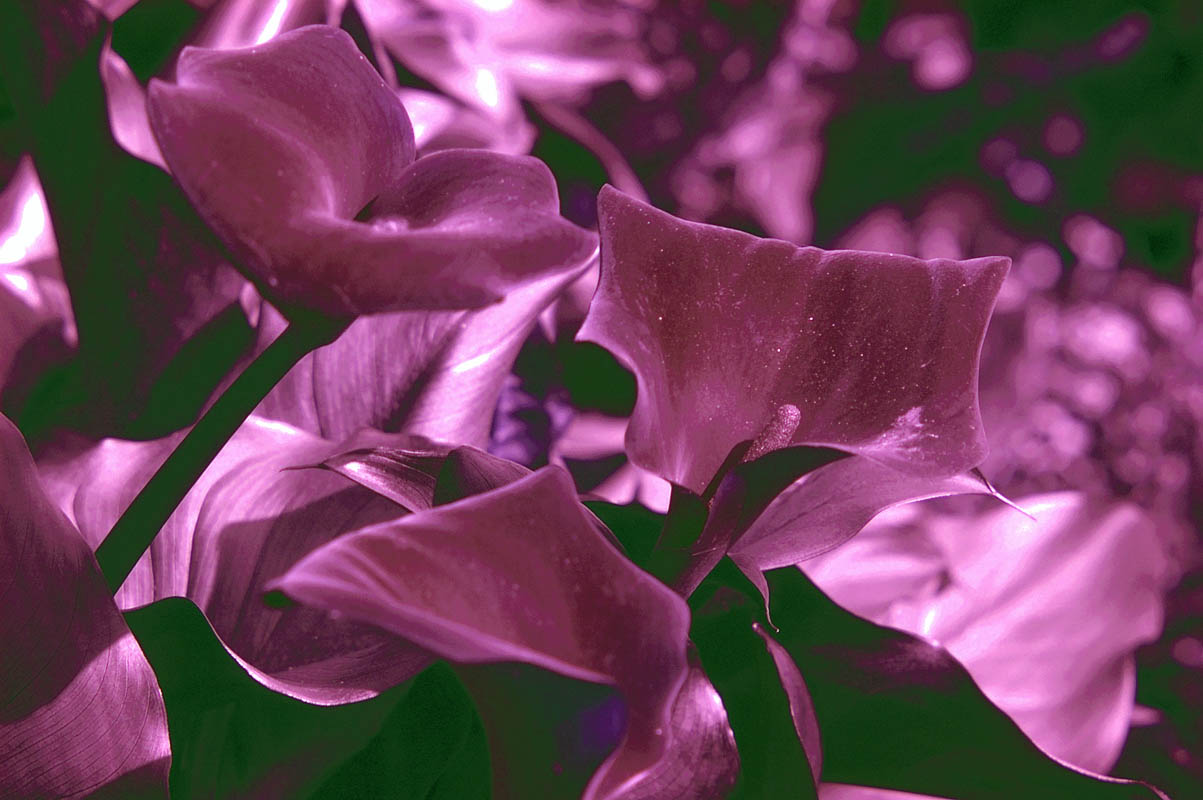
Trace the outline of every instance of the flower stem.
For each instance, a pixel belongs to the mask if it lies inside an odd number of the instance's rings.
[[[302,357],[317,348],[332,341],[345,330],[350,321],[295,315],[292,322],[267,348],[254,359],[198,421],[127,508],[96,551],[96,557],[110,590],[115,593],[188,491],[233,434],[264,397]]]

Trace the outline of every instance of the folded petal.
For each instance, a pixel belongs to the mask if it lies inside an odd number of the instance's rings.
[[[312,703],[333,704],[363,699],[412,676],[429,662],[428,653],[401,640],[348,621],[333,622],[310,608],[269,608],[263,601],[267,583],[282,574],[304,554],[344,532],[405,513],[398,505],[333,473],[307,468],[338,452],[364,443],[353,439],[341,447],[281,423],[253,418],[243,425],[186,496],[119,591],[116,599],[125,608],[135,608],[165,597],[188,597],[201,608],[226,646],[256,679],[277,690]],[[175,438],[145,443],[113,440],[45,456],[40,467],[59,503],[68,503],[88,542],[98,545],[124,509],[173,448]]]
[[[691,658],[688,676],[673,703],[671,721],[671,746],[659,765],[641,781],[619,797],[623,800],[681,800],[687,798],[723,797],[735,785],[740,767],[740,760],[723,701],[696,658]]]
[[[686,677],[685,644],[690,617],[682,599],[624,558],[602,535],[578,501],[569,477],[558,468],[545,468],[499,489],[345,536],[307,556],[275,584],[296,600],[382,626],[457,662],[523,661],[573,678],[616,686],[630,707],[626,738],[591,781],[587,798],[608,798],[617,794],[659,763],[668,748],[671,705]]]
[[[583,265],[574,270],[555,272],[508,293],[501,303],[469,312],[394,312],[358,318],[339,339],[305,357],[265,399],[257,413],[285,421],[331,439],[340,439],[363,427],[414,434],[459,444],[485,446],[502,385],[538,315],[581,270]],[[259,324],[279,328],[267,316],[267,308]],[[531,264],[538,254],[530,252]]]
[[[1018,503],[1033,519],[1007,508],[974,517],[919,515],[908,523],[875,524],[844,548],[804,565],[808,573],[841,604],[872,619],[937,640],[963,662],[983,691],[1012,717],[1037,744],[1052,755],[1087,769],[1104,772],[1111,768],[1126,738],[1133,704],[1134,685],[1133,650],[1156,638],[1161,629],[1163,584],[1168,573],[1166,558],[1153,522],[1134,506],[1094,501],[1074,492],[1030,497]],[[866,560],[868,550],[881,551],[888,541],[896,551],[910,551],[910,560]],[[871,599],[862,590],[869,582],[880,589]]]
[[[995,494],[993,488],[980,474],[971,471],[944,477],[921,476],[897,470],[864,457],[855,456],[822,467],[806,475],[779,494],[730,549],[731,558],[745,570],[766,570],[796,564],[835,548],[854,536],[879,513],[898,504],[957,494]]]
[[[986,324],[1009,262],[1005,258],[925,261],[895,255],[805,248],[712,226],[682,221],[606,186],[599,197],[603,277],[579,337],[606,346],[635,371],[641,390],[627,435],[627,450],[634,462],[700,494],[735,446],[769,432],[775,446],[806,444],[840,448],[921,475],[950,475],[975,465],[986,451],[977,401],[977,359]]]
[[[1118,757],[1129,729],[1135,685],[1134,650],[1158,637],[1163,623],[1163,596],[1169,564],[1153,520],[1134,505],[1096,503],[1074,492],[1028,498],[1020,505],[1036,519],[1003,508],[964,525],[950,521],[934,530],[934,538],[947,555],[952,584],[923,608],[924,634],[941,640],[969,669],[988,696],[1006,710],[1035,742],[1055,756],[1093,771],[1107,772]],[[913,616],[902,624],[920,622]]]
[[[0,670],[0,795],[7,797],[166,797],[170,752],[164,704],[152,670],[113,601],[88,546],[42,490],[30,455],[16,427],[0,416],[0,494],[4,508],[0,518]]]
[[[545,166],[533,159],[472,151],[447,151],[415,163],[413,130],[403,107],[344,32],[323,26],[310,26],[285,33],[263,45],[237,50],[185,49],[179,58],[177,84],[153,82],[149,97],[150,119],[169,166],[202,214],[238,256],[267,297],[282,308],[303,307],[341,316],[392,310],[472,308],[499,300],[510,286],[583,263],[592,251],[591,235],[560,218],[554,182]]]
[[[823,739],[824,781],[896,789],[948,797],[1012,798],[1019,797],[1129,798],[1165,798],[1155,789],[1142,783],[1104,777],[1050,758],[1031,742],[1016,724],[984,695],[964,667],[943,648],[930,641],[868,622],[838,607],[793,567],[768,572],[773,618],[780,627],[775,639],[785,648],[807,680]],[[1028,674],[1037,673],[1040,667],[1029,665]]]

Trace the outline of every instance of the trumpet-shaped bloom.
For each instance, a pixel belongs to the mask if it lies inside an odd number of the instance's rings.
[[[416,161],[413,131],[404,107],[343,31],[323,26],[310,26],[285,33],[263,45],[237,50],[184,49],[178,61],[176,83],[152,82],[147,99],[151,123],[166,162],[204,218],[217,231],[269,300],[283,309],[305,308],[339,316],[403,309],[447,309],[479,307],[501,299],[510,288],[585,262],[596,248],[591,234],[560,218],[554,179],[537,159],[468,150],[443,151]]]
[[[685,646],[690,614],[681,598],[619,554],[579,503],[569,477],[561,469],[548,467],[494,490],[342,537],[305,558],[276,583],[282,590],[299,601],[384,627],[453,660],[469,663],[523,661],[573,678],[616,686],[628,705],[626,735],[589,784],[586,798],[617,797],[659,766],[670,752],[673,704],[687,678]]]
[[[430,661],[425,652],[393,637],[353,624],[326,620],[321,613],[304,608],[274,609],[261,602],[267,583],[282,574],[305,554],[341,533],[406,513],[400,506],[328,472],[296,468],[317,464],[332,453],[354,446],[356,439],[340,447],[281,423],[252,417],[243,425],[185,497],[115,597],[123,609],[136,608],[166,597],[188,597],[203,611],[225,646],[257,680],[276,690],[313,703],[336,704],[367,698],[414,675]],[[65,446],[43,455],[38,466],[51,497],[76,522],[88,543],[98,545],[133,497],[165,459],[179,437],[151,442],[106,440],[94,446]],[[404,437],[381,438],[397,446],[408,442]]]
[[[640,391],[627,436],[627,450],[635,463],[700,494],[736,445],[759,438],[773,447],[802,444],[836,447],[922,475],[949,475],[976,465],[986,451],[977,398],[977,361],[985,327],[1010,261],[1003,258],[925,261],[893,255],[803,248],[714,226],[684,222],[606,186],[598,199],[603,252],[601,282],[579,337],[607,347],[635,371]]]

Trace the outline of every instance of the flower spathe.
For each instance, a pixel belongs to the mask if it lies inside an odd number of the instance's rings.
[[[569,476],[559,468],[547,467],[500,488],[344,536],[308,554],[275,583],[297,601],[381,626],[451,660],[468,663],[522,661],[577,679],[615,685],[630,706],[625,738],[593,778],[584,796],[589,800],[618,797],[668,756],[672,706],[687,676],[686,645],[690,614],[682,598],[622,556],[603,536],[578,501]]]
[[[606,186],[598,197],[602,253],[601,282],[579,337],[607,347],[636,372],[640,392],[627,435],[627,451],[635,463],[700,494],[736,445],[758,438],[782,421],[797,425],[774,434],[777,447],[795,444],[829,446],[864,455],[891,466],[924,475],[950,475],[977,464],[986,451],[977,398],[977,360],[986,325],[1010,260],[1005,258],[924,261],[890,254],[820,250],[678,219]]]
[[[579,267],[595,250],[594,236],[559,217],[555,179],[537,159],[472,150],[446,151],[415,161],[413,129],[401,103],[341,29],[310,25],[284,34],[265,44],[237,50],[184,49],[179,58],[176,83],[152,81],[147,99],[151,126],[168,165],[202,215],[219,234],[268,299],[283,309],[301,308],[341,317],[391,310],[472,308],[498,301],[508,289],[554,271]]]

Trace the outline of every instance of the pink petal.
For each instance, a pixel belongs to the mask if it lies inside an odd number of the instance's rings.
[[[510,287],[583,264],[594,249],[592,236],[559,217],[555,181],[538,160],[476,151],[444,151],[414,163],[414,135],[404,108],[342,30],[312,25],[284,34],[264,45],[241,50],[184,49],[178,65],[179,84],[151,83],[150,119],[170,167],[201,212],[237,254],[267,295],[281,307],[301,306],[337,315],[408,309],[446,309],[478,307],[500,299]]]
[[[259,0],[222,0],[213,5],[192,43],[199,47],[226,49],[254,46],[271,40],[281,33],[312,24],[337,24],[339,0],[273,0],[266,2]]]
[[[835,548],[854,536],[876,515],[896,505],[955,494],[995,494],[993,488],[976,472],[967,472],[945,477],[929,477],[899,471],[863,457],[854,456],[822,467],[806,475],[778,495],[730,549],[729,554],[744,571],[772,569],[796,564]]]
[[[124,59],[112,49],[110,38],[101,50],[100,73],[107,98],[109,121],[114,140],[127,152],[147,162],[166,170],[166,165],[150,127],[146,106],[146,93]]]
[[[610,798],[659,763],[669,746],[670,707],[686,675],[685,644],[690,615],[682,599],[621,556],[601,535],[579,504],[567,473],[547,467],[500,489],[345,536],[306,557],[276,583],[281,590],[300,601],[385,627],[452,660],[466,662],[523,661],[573,678],[617,686],[630,707],[627,737],[592,780],[587,798]]]
[[[876,522],[848,545],[805,565],[808,573],[841,604],[877,620],[939,641],[967,668],[984,692],[1014,719],[1031,739],[1049,754],[1089,770],[1105,772],[1113,765],[1126,736],[1132,711],[1134,680],[1131,652],[1158,635],[1162,622],[1162,586],[1168,567],[1153,522],[1133,506],[1093,501],[1074,493],[1037,496],[1019,502],[1036,520],[1006,508],[973,518],[917,516],[908,530]],[[869,549],[881,552],[886,542],[894,542],[895,560],[865,560]],[[856,586],[880,586],[877,595],[869,598]],[[910,561],[903,560],[904,549],[914,554]]]
[[[332,622],[313,609],[272,609],[262,602],[267,583],[282,574],[302,556],[341,533],[405,513],[397,505],[334,474],[311,469],[288,469],[314,465],[334,454],[364,443],[363,439],[337,446],[280,423],[252,418],[243,425],[193,487],[119,591],[116,599],[126,609],[171,596],[187,596],[201,608],[226,646],[256,679],[274,689],[309,702],[332,705],[367,698],[412,676],[429,662],[427,653],[402,641],[350,622]],[[174,446],[176,437],[148,443],[107,440],[93,447],[64,448],[43,458],[40,468],[58,503],[68,504],[90,544],[98,545],[125,507]]]
[[[31,458],[16,427],[0,416],[0,477],[5,508],[0,520],[0,668],[0,795],[7,797],[84,797],[103,792],[109,796],[166,797],[170,752],[164,704],[152,670],[117,609],[86,543],[43,493]]]
[[[688,676],[673,704],[671,717],[672,735],[669,751],[656,768],[631,789],[620,795],[621,800],[678,800],[682,798],[704,798],[725,796],[735,784],[739,771],[739,755],[721,698],[696,659],[691,659]]]
[[[677,219],[605,186],[598,199],[603,246],[602,280],[580,336],[609,348],[635,371],[641,387],[627,438],[628,453],[637,464],[700,494],[736,444],[757,438],[775,417],[801,414],[796,430],[774,446],[806,444],[836,447],[921,475],[950,475],[975,465],[986,452],[977,403],[977,359],[985,326],[1009,262],[1002,258],[957,262],[848,251],[827,252]]]
[[[176,85],[152,80],[149,95],[150,120],[167,163],[196,206],[259,281],[285,300],[343,313],[358,311],[365,292],[371,294],[387,265],[362,263],[362,253],[341,255],[346,263],[329,263],[340,257],[327,246],[322,253],[313,226],[336,227],[336,219],[347,223],[383,189],[395,181],[414,156],[412,130],[403,108],[343,31],[313,25],[285,34],[266,44],[239,50],[184,49],[179,58]]]
[[[459,444],[485,446],[501,387],[538,315],[583,266],[571,272],[556,272],[510,292],[501,303],[469,312],[400,312],[367,316],[355,321],[340,338],[303,359],[259,406],[258,413],[337,440],[363,427],[397,430]],[[274,324],[261,318],[261,326]]]

